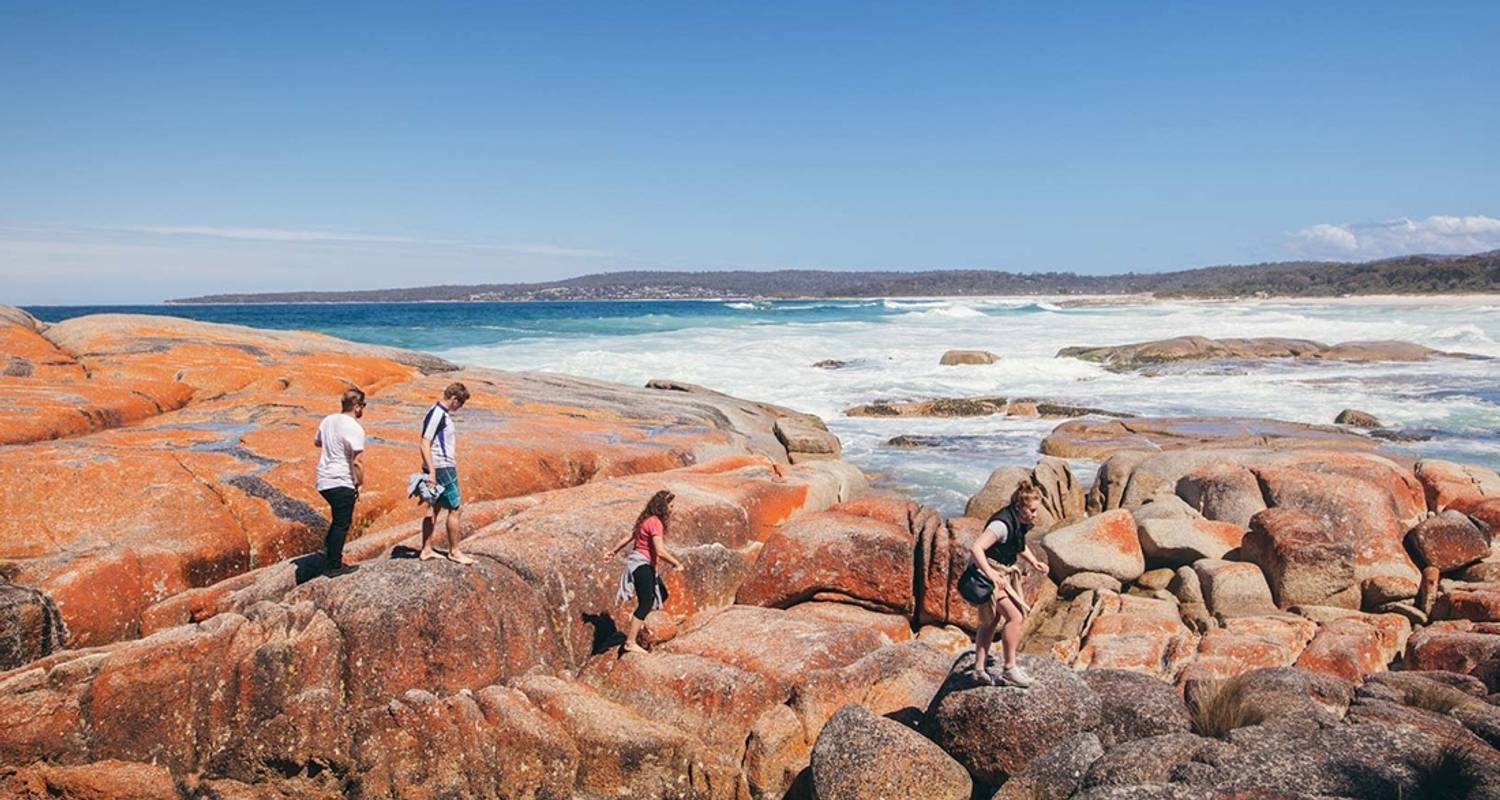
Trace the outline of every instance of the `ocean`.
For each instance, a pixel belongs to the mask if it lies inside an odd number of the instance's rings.
[[[818,414],[844,442],[845,458],[870,473],[875,482],[956,515],[997,465],[1035,463],[1039,442],[1059,420],[994,417],[947,419],[845,417],[845,409],[874,400],[994,395],[1035,398],[1143,415],[1222,415],[1268,417],[1326,425],[1345,407],[1368,411],[1385,423],[1429,435],[1430,440],[1386,446],[1408,456],[1445,458],[1500,468],[1500,364],[1447,358],[1412,365],[1287,362],[1181,364],[1147,373],[1116,373],[1082,361],[1053,357],[1062,346],[1115,344],[1193,334],[1214,337],[1285,336],[1335,342],[1391,338],[1500,359],[1500,305],[1435,300],[1290,302],[1167,302],[1074,306],[1025,297],[924,300],[699,301],[79,307],[29,307],[45,322],[100,312],[151,313],[267,328],[315,330],[351,340],[425,350],[465,365],[559,372],[639,386],[652,378],[670,378]],[[938,358],[947,349],[985,349],[1003,356],[994,366],[942,367]],[[931,437],[932,447],[896,448],[885,443],[898,434]],[[1072,467],[1089,483],[1096,465],[1079,460]],[[838,370],[812,367],[826,358],[846,362]]]

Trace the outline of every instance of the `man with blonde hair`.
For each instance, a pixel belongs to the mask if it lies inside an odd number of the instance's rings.
[[[464,384],[456,382],[446,387],[442,398],[429,409],[423,420],[420,444],[424,470],[430,483],[441,489],[441,493],[431,504],[430,512],[423,520],[420,559],[427,560],[439,555],[432,547],[432,538],[436,529],[438,516],[445,511],[447,515],[445,525],[449,546],[446,557],[457,563],[467,565],[475,563],[473,559],[460,551],[459,542],[462,531],[462,513],[456,461],[456,432],[452,415],[468,401],[470,394]]]
[[[359,460],[365,448],[365,433],[359,422],[366,406],[365,393],[356,387],[341,394],[341,412],[324,417],[313,442],[321,450],[316,472],[316,488],[331,507],[331,523],[325,537],[326,574],[337,575],[352,571],[355,567],[344,565],[342,554],[345,541],[352,522],[354,508],[364,479],[363,466]]]

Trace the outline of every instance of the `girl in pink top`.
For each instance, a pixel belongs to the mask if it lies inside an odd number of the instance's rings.
[[[633,547],[626,561],[619,597],[622,602],[634,595],[637,605],[631,620],[623,650],[627,652],[646,652],[637,641],[644,620],[651,610],[661,607],[666,598],[666,589],[657,576],[658,558],[679,569],[682,564],[664,547],[664,538],[670,515],[670,505],[675,496],[670,491],[662,490],[655,493],[640,513],[631,533],[611,550],[612,555],[633,543]]]

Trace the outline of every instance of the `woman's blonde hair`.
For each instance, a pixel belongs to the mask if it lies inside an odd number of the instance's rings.
[[[1010,505],[1018,507],[1024,503],[1028,502],[1034,499],[1039,501],[1041,497],[1040,489],[1032,481],[1026,480],[1017,485],[1010,498]]]

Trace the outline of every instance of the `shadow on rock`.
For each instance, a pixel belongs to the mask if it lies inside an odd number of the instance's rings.
[[[599,655],[612,648],[623,644],[625,640],[624,634],[618,629],[610,615],[606,612],[600,612],[594,613],[584,612],[579,616],[583,622],[593,627],[593,632],[591,644],[591,655]]]
[[[291,560],[295,570],[295,584],[300,585],[325,574],[330,566],[325,554],[320,553],[311,553],[297,557]]]

